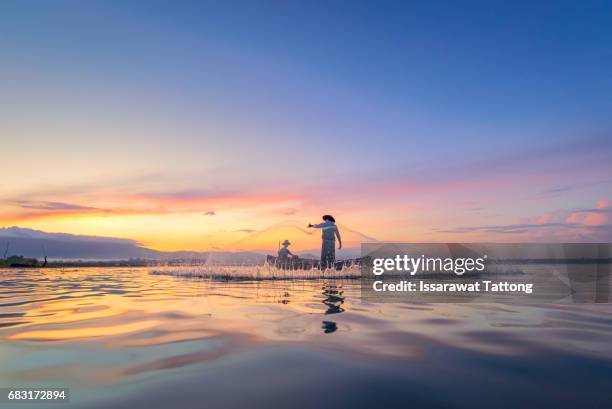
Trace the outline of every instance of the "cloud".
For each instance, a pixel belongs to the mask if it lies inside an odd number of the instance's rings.
[[[67,203],[62,202],[42,201],[27,201],[24,200],[15,202],[20,207],[25,209],[42,210],[52,211],[55,210],[61,211],[66,210],[100,210],[93,207]]]
[[[538,193],[538,196],[543,197],[554,197],[559,195],[573,190],[576,189],[576,186],[568,185],[566,186],[561,186],[545,189],[544,189]]]
[[[56,200],[57,195],[49,195],[45,197],[38,195],[17,197],[0,202],[0,222],[9,223],[69,216],[104,216],[113,215],[117,216],[134,215],[162,215],[178,213],[199,213],[209,217],[217,214],[214,210],[208,210],[202,214],[202,209],[220,207],[226,209],[255,208],[273,204],[284,205],[298,196],[299,192],[272,192],[260,190],[256,192],[245,191],[241,192],[232,192],[224,190],[185,190],[161,192],[157,191],[144,192],[133,189],[127,192],[121,191],[82,192],[71,194],[64,194],[61,200]]]
[[[577,225],[566,224],[562,223],[538,223],[534,224],[519,223],[515,224],[499,225],[475,226],[468,226],[445,229],[439,229],[435,231],[446,233],[470,233],[475,232],[496,233],[505,234],[520,233],[532,230],[538,230],[552,228],[565,228],[572,229],[578,227]]]
[[[18,222],[28,220],[40,219],[56,217],[62,217],[68,215],[74,216],[85,215],[107,215],[117,213],[115,210],[101,208],[71,203],[55,201],[33,200],[16,200],[4,202],[4,206],[0,206],[0,222]]]
[[[230,182],[214,186],[205,186],[191,178],[165,175],[150,175],[119,181],[92,181],[90,185],[72,186],[46,186],[4,199],[0,206],[0,224],[16,224],[44,219],[111,216],[117,217],[137,215],[150,216],[193,213],[196,217],[217,216],[214,208],[230,212],[248,212],[250,216],[268,219],[297,214],[307,217],[323,213],[321,209],[329,208],[352,219],[362,229],[374,224],[396,225],[412,218],[422,220],[422,226],[427,225],[432,217],[455,208],[457,204],[470,200],[467,211],[489,217],[500,231],[513,226],[500,226],[498,206],[525,206],[524,197],[562,195],[586,185],[585,181],[605,179],[612,169],[611,143],[609,139],[564,142],[552,147],[517,151],[510,150],[488,155],[426,162],[412,166],[399,165],[371,172],[363,177],[335,174],[329,178],[307,182],[255,185]],[[606,219],[602,212],[576,209],[571,221],[566,221],[571,212],[560,214],[554,213],[539,215],[536,219],[517,220],[517,225],[556,223],[602,224]],[[376,214],[380,222],[373,220],[371,214]],[[523,226],[521,231],[537,229]]]
[[[561,210],[523,219],[514,224],[478,226],[466,226],[447,229],[435,229],[439,233],[462,234],[483,234],[489,237],[494,236],[507,237],[524,240],[573,241],[612,241],[612,200],[599,200],[594,208],[587,208],[567,210]]]
[[[589,209],[582,209],[576,210],[570,213],[566,220],[567,223],[588,225],[593,226],[612,224],[612,204],[610,200],[599,200],[597,203],[595,208]]]
[[[581,180],[576,182],[576,183],[558,186],[554,186],[550,188],[544,189],[537,193],[536,196],[542,198],[548,198],[557,197],[566,193],[593,187],[612,184],[612,180],[608,179],[605,179],[592,182],[588,182]]]
[[[245,228],[241,229],[235,230],[236,232],[249,233],[249,234],[252,233],[256,232],[257,230]]]
[[[529,150],[505,151],[495,155],[485,156],[469,156],[470,161],[444,161],[428,163],[419,168],[406,167],[384,175],[374,175],[369,178],[369,182],[360,181],[362,191],[370,194],[374,191],[397,195],[421,195],[426,198],[437,192],[444,196],[462,194],[468,194],[473,198],[474,193],[485,193],[489,195],[493,192],[507,193],[513,190],[521,194],[528,193],[533,187],[540,188],[534,192],[539,196],[554,196],[570,191],[611,182],[608,176],[612,171],[612,139],[607,135],[597,135],[593,137],[587,136],[552,146]],[[542,190],[543,187],[555,183],[561,179],[567,182],[563,185],[552,185],[552,188]],[[605,180],[598,180],[605,174]]]

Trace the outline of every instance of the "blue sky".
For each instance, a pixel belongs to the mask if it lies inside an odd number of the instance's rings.
[[[338,209],[353,224],[370,234],[399,239],[407,225],[419,234],[466,225],[510,224],[546,213],[594,208],[599,201],[610,199],[612,76],[612,5],[608,2],[341,2],[258,2],[116,1],[90,2],[3,2],[0,6],[0,47],[2,51],[0,111],[5,149],[23,153],[7,160],[10,177],[4,183],[5,223],[31,223],[31,227],[60,228],[86,233],[105,225],[111,235],[127,227],[138,231],[139,221],[74,222],[66,212],[49,216],[47,207],[40,218],[24,219],[19,201],[49,202],[114,211],[127,209],[177,218],[172,205],[150,204],[150,196],[197,197],[198,206],[207,207],[206,199],[228,197],[215,205],[227,210],[226,218],[210,230],[209,236],[220,235],[221,226],[239,217],[247,228],[262,228],[276,217],[273,209],[291,208],[300,220],[321,213],[319,209]],[[255,211],[235,196],[259,198],[273,208]],[[381,212],[394,215],[378,225],[361,221]],[[124,192],[149,198],[134,209]],[[175,208],[200,214],[202,209],[177,204]],[[23,156],[33,165],[23,169]],[[154,237],[149,231],[137,238]]]

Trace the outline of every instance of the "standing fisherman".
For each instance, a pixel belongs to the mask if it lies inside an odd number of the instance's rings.
[[[322,228],[321,269],[331,268],[335,262],[335,238],[337,237],[339,245],[338,249],[342,249],[342,243],[340,234],[337,226],[336,226],[334,217],[330,215],[324,215],[322,218],[324,222],[319,224],[309,224],[308,227],[315,228]]]

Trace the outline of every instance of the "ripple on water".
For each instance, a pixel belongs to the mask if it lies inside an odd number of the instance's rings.
[[[192,379],[206,379],[211,368],[234,375],[224,382],[220,376],[214,380],[220,389],[233,387],[230,382],[247,385],[246,370],[256,364],[260,370],[254,372],[261,390],[267,390],[272,372],[285,382],[300,378],[315,388],[328,388],[320,374],[335,370],[342,385],[350,385],[353,393],[359,394],[376,373],[381,386],[399,394],[442,384],[448,389],[470,391],[474,380],[488,385],[490,395],[499,397],[520,387],[530,391],[515,373],[540,373],[554,379],[563,359],[575,371],[566,376],[582,382],[582,391],[597,395],[598,374],[612,375],[612,306],[527,306],[488,304],[373,304],[360,302],[358,280],[220,281],[149,274],[149,269],[50,269],[43,271],[1,271],[0,353],[3,359],[0,383],[5,385],[62,382],[80,390],[87,390],[88,399],[105,403],[119,395],[139,401],[143,387],[154,397],[159,385],[171,382],[188,383]],[[215,405],[203,387],[184,391],[186,398]],[[470,408],[491,406],[485,395]],[[359,378],[359,368],[373,371],[366,380]],[[325,403],[334,402],[334,393],[326,394]],[[298,393],[297,399],[307,401],[309,396]],[[75,403],[91,404],[75,396]],[[505,389],[503,381],[510,382],[511,389]],[[296,359],[296,368],[286,363]],[[581,362],[593,370],[581,369]],[[559,393],[555,387],[544,390]],[[156,400],[147,402],[155,408]]]

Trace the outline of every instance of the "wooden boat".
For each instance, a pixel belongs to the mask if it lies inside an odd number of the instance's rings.
[[[284,270],[302,270],[321,269],[321,264],[320,260],[299,258],[300,257],[294,257],[286,259],[281,259],[277,256],[267,255],[266,260],[268,264]],[[335,261],[334,266],[335,270],[341,270],[345,267],[356,265],[361,265],[365,263],[369,260],[368,256],[363,258],[359,258]]]

